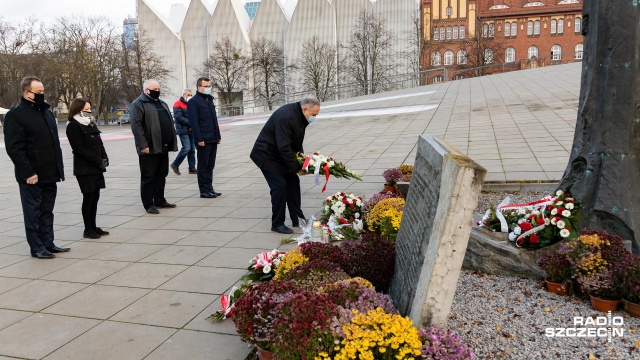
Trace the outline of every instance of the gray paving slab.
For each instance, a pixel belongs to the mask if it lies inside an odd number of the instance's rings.
[[[49,261],[32,260],[25,240],[21,206],[12,171],[0,172],[0,344],[0,356],[57,359],[176,359],[243,359],[249,350],[239,339],[230,320],[215,324],[206,318],[219,307],[218,298],[238,282],[250,258],[260,251],[294,246],[280,246],[281,235],[270,231],[270,201],[267,183],[249,158],[250,147],[264,124],[246,117],[220,119],[223,138],[214,173],[214,187],[224,195],[216,199],[200,199],[195,175],[169,173],[165,197],[179,206],[174,209],[160,209],[160,215],[147,215],[140,202],[138,161],[128,126],[102,127],[105,146],[111,160],[98,209],[98,225],[111,232],[100,239],[84,239],[80,210],[82,198],[72,172],[72,154],[61,125],[62,146],[67,180],[59,184],[55,211],[55,243],[72,247],[72,251]],[[442,137],[488,169],[486,181],[559,180],[567,164],[577,111],[581,64],[568,64],[445,83],[323,104],[318,120],[306,130],[305,149],[331,155],[364,175],[364,182],[330,179],[324,194],[309,175],[301,178],[303,212],[308,216],[317,213],[324,198],[337,191],[351,191],[366,197],[382,189],[384,169],[414,162],[418,135],[426,133]],[[36,346],[15,335],[34,330],[42,324],[61,330]],[[12,166],[5,152],[0,150],[0,165],[9,170]],[[344,112],[365,109],[367,116],[343,117]],[[424,105],[417,112],[402,112],[406,105]]]

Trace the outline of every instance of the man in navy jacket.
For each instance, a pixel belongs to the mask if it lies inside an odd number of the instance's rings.
[[[181,175],[179,167],[186,157],[188,161],[188,166],[189,174],[196,174],[195,151],[195,144],[188,117],[187,103],[192,96],[192,91],[189,89],[184,89],[182,97],[173,104],[173,111],[175,123],[176,133],[180,139],[182,147],[180,151],[173,162],[170,166],[173,172],[177,175]]]
[[[44,102],[44,86],[38,77],[28,76],[21,81],[22,98],[19,104],[7,113],[4,125],[4,137],[6,150],[14,165],[16,179],[19,185],[27,241],[30,247],[32,256],[41,259],[50,259],[55,257],[53,253],[67,252],[70,248],[59,248],[54,243],[54,217],[53,212],[57,191],[57,182],[64,181],[64,171],[62,155],[58,133],[57,121],[50,109],[50,105]]]
[[[218,192],[215,192],[212,183],[213,170],[214,170],[217,151],[217,146],[221,141],[221,136],[215,107],[211,93],[211,84],[210,79],[202,77],[197,80],[197,91],[195,96],[190,100],[187,108],[188,112],[188,117],[192,130],[194,141],[197,145],[197,172],[199,189],[201,198],[216,198],[222,194]]]

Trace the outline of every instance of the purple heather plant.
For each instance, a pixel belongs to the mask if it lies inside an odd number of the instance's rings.
[[[386,182],[385,185],[392,186],[394,186],[398,180],[403,176],[402,172],[397,168],[392,168],[385,170],[383,173],[383,178],[384,176]]]
[[[619,300],[620,296],[618,288],[615,284],[613,277],[613,272],[609,269],[603,269],[589,276],[584,276],[577,279],[583,290],[595,297],[607,300]]]
[[[550,282],[565,284],[571,277],[572,273],[572,263],[565,253],[555,252],[543,255],[538,262],[538,264],[546,273]]]
[[[420,338],[424,345],[421,349],[421,358],[426,359],[464,360],[471,359],[475,356],[473,353],[462,341],[459,336],[455,331],[446,329],[436,329],[435,327],[429,326],[419,332]]]
[[[632,303],[640,304],[640,255],[630,254],[613,264],[612,264],[610,269],[613,274],[613,282],[617,287],[622,298]]]

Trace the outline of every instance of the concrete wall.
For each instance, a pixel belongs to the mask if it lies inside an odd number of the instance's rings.
[[[192,0],[190,4],[181,30],[180,35],[184,43],[186,75],[186,79],[187,85],[192,91],[196,91],[195,84],[199,74],[195,69],[201,69],[209,54],[207,39],[207,27],[211,14],[203,2],[209,0]]]

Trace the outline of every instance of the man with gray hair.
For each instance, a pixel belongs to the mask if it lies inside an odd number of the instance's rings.
[[[288,206],[293,228],[299,226],[299,218],[306,219],[301,208],[301,194],[299,176],[305,174],[296,158],[296,153],[303,153],[303,144],[306,127],[313,122],[320,110],[320,101],[314,96],[307,96],[299,102],[288,104],[281,107],[272,114],[258,136],[250,155],[251,159],[261,170],[269,186],[272,206],[272,220],[271,231],[286,234],[292,234],[293,230],[284,224],[286,207]]]
[[[160,99],[160,84],[155,80],[146,80],[143,84],[143,93],[135,100],[131,104],[129,108],[132,130],[138,155],[141,174],[141,197],[143,205],[149,214],[159,214],[158,208],[175,208],[175,204],[168,203],[164,195],[164,191],[169,168],[169,162],[168,151],[177,151],[176,136],[174,125],[168,105]]]

